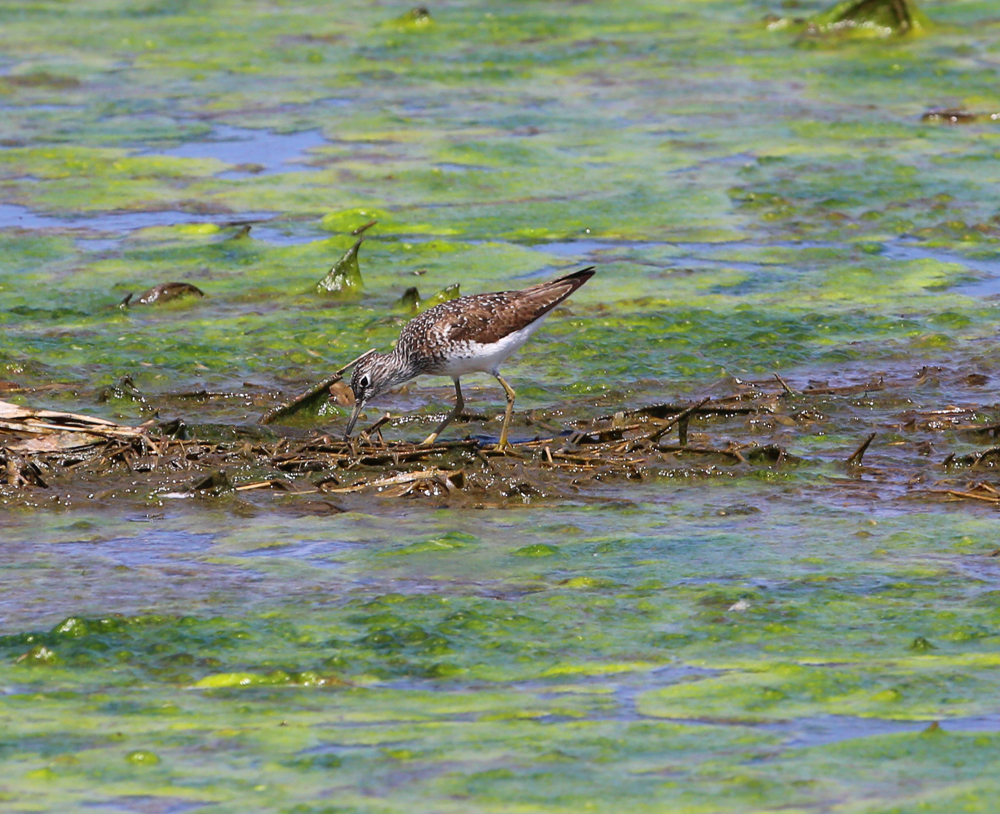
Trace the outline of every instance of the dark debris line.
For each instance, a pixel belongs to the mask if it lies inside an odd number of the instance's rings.
[[[124,489],[150,497],[213,496],[267,491],[361,499],[429,496],[476,502],[511,499],[598,497],[601,482],[640,481],[661,476],[693,478],[765,468],[799,471],[805,480],[820,481],[877,498],[889,495],[1000,504],[1000,481],[991,485],[986,477],[1000,466],[1000,447],[931,460],[932,441],[913,442],[919,457],[901,458],[902,441],[876,440],[884,427],[934,437],[949,429],[980,443],[996,437],[997,422],[979,408],[952,406],[867,419],[869,432],[845,440],[838,454],[827,449],[807,458],[790,454],[784,444],[826,435],[808,428],[824,424],[825,412],[883,394],[889,405],[912,403],[902,395],[912,382],[887,383],[880,378],[856,385],[797,389],[779,377],[759,383],[734,382],[732,394],[680,404],[655,404],[574,422],[551,416],[521,416],[540,433],[503,454],[479,439],[451,440],[425,447],[404,441],[386,441],[381,434],[391,418],[383,416],[357,438],[346,441],[318,431],[306,432],[273,426],[263,433],[248,427],[224,440],[185,437],[191,430],[180,420],[135,428],[76,414],[32,410],[0,401],[0,492],[9,502],[46,493],[102,495],[111,500]],[[327,396],[340,371],[288,404],[295,405]],[[276,421],[288,411],[284,405],[267,415]],[[664,440],[676,430],[676,444]]]

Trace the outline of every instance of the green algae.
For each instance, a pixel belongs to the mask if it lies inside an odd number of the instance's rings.
[[[946,659],[932,665],[924,664],[916,671],[913,664],[898,663],[876,666],[870,662],[854,668],[792,665],[777,665],[761,672],[739,671],[719,679],[708,679],[681,687],[655,691],[639,699],[637,708],[645,714],[673,718],[683,718],[760,721],[782,716],[853,715],[886,719],[899,718],[932,721],[955,715],[971,716],[992,712],[992,705],[976,705],[967,694],[976,695],[975,686],[995,666],[990,663],[975,665],[961,660],[951,665]],[[947,688],[961,688],[955,695]],[[872,673],[879,677],[872,682]]]
[[[406,546],[393,554],[400,554],[405,555],[431,553],[445,553],[467,548],[478,541],[475,535],[459,532],[451,532],[445,535],[414,543]]]
[[[154,766],[162,762],[156,753],[145,750],[136,750],[127,754],[125,757],[126,762],[138,766]]]
[[[99,780],[108,794],[158,794],[214,802],[224,811],[244,807],[253,786],[268,786],[282,806],[323,806],[317,795],[335,777],[345,801],[365,805],[365,793],[379,787],[384,810],[434,810],[459,793],[464,807],[517,803],[555,811],[589,801],[630,811],[681,810],[743,811],[779,804],[808,807],[835,791],[846,801],[870,803],[874,785],[885,805],[966,795],[970,801],[991,799],[996,735],[961,731],[963,718],[991,712],[996,689],[997,593],[955,571],[939,556],[942,541],[989,537],[990,521],[929,513],[868,523],[866,512],[825,514],[825,525],[767,545],[771,527],[795,528],[772,500],[765,524],[755,516],[705,512],[718,495],[704,492],[682,504],[653,504],[634,516],[634,536],[590,534],[567,542],[567,528],[600,528],[599,517],[622,519],[615,508],[564,508],[542,525],[530,513],[490,512],[480,516],[475,544],[464,549],[453,573],[442,572],[440,559],[408,557],[399,570],[419,592],[399,592],[391,560],[378,556],[405,541],[422,544],[426,520],[368,517],[318,523],[295,544],[341,538],[338,570],[315,566],[287,579],[273,556],[243,560],[258,575],[255,600],[231,591],[208,601],[219,613],[68,617],[45,631],[16,633],[0,640],[0,683],[15,690],[3,695],[5,787],[72,810],[80,787]],[[820,719],[829,714],[881,721],[943,721],[941,734],[911,732],[795,747],[784,730],[756,727],[759,722]],[[247,551],[274,538],[273,520],[228,525],[212,546],[240,543]],[[37,671],[17,663],[15,655],[40,642],[62,654],[63,662]],[[562,557],[510,557],[529,528],[543,546],[559,540]],[[504,592],[503,580],[536,571],[544,561],[542,590]],[[461,514],[440,514],[433,523],[457,540]],[[389,780],[404,765],[420,769],[405,792]],[[915,629],[939,645],[933,652],[910,651]],[[844,539],[865,527],[871,531],[862,548],[845,546]],[[129,755],[142,752],[160,758],[133,765]],[[907,777],[924,777],[919,792],[907,788]],[[802,501],[783,499],[781,505],[798,513]],[[887,546],[896,553],[887,559],[869,553]],[[70,524],[52,539],[81,534]],[[37,532],[14,526],[14,541]],[[725,562],[728,581],[719,581],[719,562]],[[293,544],[278,558],[297,559]],[[496,587],[482,594],[484,573]],[[134,776],[113,766],[135,765]]]
[[[437,228],[432,225],[414,223],[406,220],[403,213],[371,208],[355,208],[353,209],[326,213],[320,221],[320,227],[324,230],[337,233],[350,232],[369,221],[375,221],[378,226],[377,233],[384,235],[400,234],[405,235],[444,235],[455,234],[454,230]]]
[[[542,543],[535,543],[518,549],[512,552],[512,555],[527,557],[545,557],[554,556],[559,554],[559,549],[555,546]]]

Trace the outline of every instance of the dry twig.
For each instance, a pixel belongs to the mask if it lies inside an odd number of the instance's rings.
[[[689,407],[664,424],[648,437],[648,440],[655,443],[676,424],[689,418],[693,413],[701,408],[710,401],[712,401],[711,397],[706,397],[698,403]]]

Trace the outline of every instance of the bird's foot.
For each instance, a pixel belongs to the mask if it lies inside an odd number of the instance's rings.
[[[488,450],[491,454],[502,455],[506,457],[522,457],[511,443],[504,438],[493,447]]]

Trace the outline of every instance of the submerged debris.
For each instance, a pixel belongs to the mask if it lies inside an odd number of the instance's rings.
[[[962,489],[949,489],[931,490],[940,494],[944,494],[957,498],[980,501],[996,504],[1000,504],[1000,490],[986,483],[980,482],[970,484]]]
[[[102,403],[113,401],[129,401],[140,405],[142,409],[149,410],[150,408],[145,396],[136,386],[131,376],[126,375],[121,377],[116,384],[102,388],[98,393],[97,400]]]
[[[380,428],[390,419],[386,415],[356,439],[344,440],[314,431],[304,437],[292,430],[274,440],[258,434],[234,435],[230,441],[187,437],[166,423],[161,429],[127,427],[71,414],[34,411],[3,403],[0,445],[8,470],[7,485],[16,488],[47,485],[42,472],[49,471],[57,478],[106,479],[143,472],[149,490],[167,497],[240,493],[267,489],[299,494],[375,495],[381,497],[449,496],[474,500],[517,499],[575,495],[588,484],[596,485],[608,479],[639,480],[670,469],[688,470],[696,459],[710,470],[720,464],[778,466],[794,460],[781,446],[729,441],[725,446],[664,442],[665,433],[693,415],[712,409],[720,416],[735,408],[724,400],[717,406],[704,399],[662,419],[636,411],[627,421],[621,412],[609,422],[595,418],[576,429],[541,435],[501,451],[485,441],[473,439],[440,442],[427,446],[381,439]],[[343,369],[295,402],[299,404],[328,390],[331,380],[338,380]],[[17,436],[33,432],[36,436],[27,444]],[[272,414],[286,415],[287,405]]]
[[[330,376],[317,383],[301,394],[288,402],[279,405],[267,411],[260,419],[259,424],[269,424],[277,422],[281,418],[287,419],[301,412],[314,410],[321,404],[334,394],[333,388],[342,381],[344,372],[375,349],[371,349],[342,367]],[[345,406],[353,404],[353,392],[348,387],[341,391],[348,402]]]
[[[192,284],[181,282],[169,282],[156,285],[144,292],[133,301],[133,294],[129,294],[120,302],[120,307],[125,308],[136,305],[158,305],[185,297],[192,296],[200,298],[205,296],[204,292]]]
[[[255,494],[299,512],[306,501],[325,513],[369,506],[374,498],[432,498],[471,507],[544,499],[620,499],[629,482],[744,477],[798,481],[803,486],[827,485],[866,502],[888,494],[925,500],[930,497],[1000,506],[1000,446],[931,459],[941,433],[950,432],[957,438],[991,439],[996,409],[957,405],[915,411],[900,389],[912,386],[912,378],[887,383],[881,375],[855,386],[812,383],[806,387],[773,378],[756,382],[730,381],[731,393],[679,403],[659,403],[574,421],[561,411],[520,413],[521,439],[502,452],[488,435],[441,441],[428,446],[383,437],[383,430],[409,427],[418,418],[383,415],[353,439],[343,440],[339,432],[279,425],[332,399],[332,388],[349,392],[341,377],[356,359],[297,398],[269,411],[261,420],[274,426],[193,423],[177,418],[134,428],[75,414],[31,409],[0,401],[0,494],[30,504],[35,493],[69,500],[73,494],[143,494],[145,499],[197,497],[243,504]],[[828,434],[824,425],[838,406],[869,415],[875,393],[880,400],[901,407],[877,420],[860,440],[854,434],[808,458],[788,452],[788,440],[801,438],[804,449],[817,449],[811,440]],[[873,462],[869,450],[877,428],[884,439]],[[300,496],[336,495],[339,505]],[[495,415],[465,416],[467,421],[493,421]]]
[[[855,36],[878,38],[924,32],[929,26],[929,21],[911,0],[845,0],[827,11],[816,15],[808,21],[809,33],[845,33]]]
[[[189,487],[189,493],[205,493],[213,495],[218,495],[227,491],[232,491],[234,487],[225,469],[211,471],[203,475],[196,477]]]
[[[113,460],[127,449],[138,456],[156,449],[155,445],[148,437],[144,429],[122,426],[106,420],[75,414],[44,410],[32,410],[0,400],[0,482],[12,488],[32,487],[47,489],[49,485],[43,474],[43,466],[49,462],[65,470],[96,454]]]
[[[124,426],[102,419],[82,415],[45,410],[33,410],[0,400],[0,451],[30,454],[57,451],[78,450],[83,448],[111,444],[147,443],[147,432],[143,429]]]
[[[801,32],[804,42],[832,36],[862,39],[884,39],[889,37],[925,33],[932,25],[912,0],[844,0],[826,11],[807,19],[782,17],[771,15],[764,20],[771,31],[788,30]]]
[[[443,289],[426,299],[421,298],[417,287],[409,287],[396,303],[396,307],[411,314],[415,314],[443,303],[460,298],[460,285],[456,283]]]
[[[455,283],[437,292],[426,300],[421,301],[419,306],[421,310],[426,310],[442,303],[460,298],[460,285]]]
[[[5,464],[0,474],[4,483],[15,488],[20,488],[24,486],[32,486],[42,488],[47,488],[47,484],[44,480],[38,467],[35,463],[25,460],[8,448],[0,456],[0,463]]]
[[[405,27],[422,28],[431,25],[433,22],[430,12],[426,7],[418,6],[403,14],[397,21]]]
[[[996,112],[990,113],[979,113],[956,108],[945,108],[943,109],[930,109],[921,116],[921,121],[928,122],[950,124],[967,124],[982,120],[997,122],[1000,121],[1000,113]]]
[[[418,312],[421,300],[418,288],[414,286],[407,289],[395,304],[397,308],[411,314],[415,314]]]
[[[860,466],[862,465],[864,455],[867,450],[876,436],[876,432],[872,432],[861,443],[847,460],[847,463]]]
[[[1000,447],[993,447],[986,450],[956,457],[952,456],[948,462],[949,465],[960,466],[967,466],[973,468],[996,468],[1000,467]]]
[[[373,219],[352,230],[350,234],[353,236],[357,236],[360,235],[378,223],[378,219]]]

